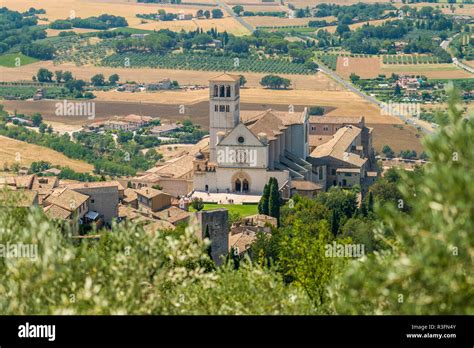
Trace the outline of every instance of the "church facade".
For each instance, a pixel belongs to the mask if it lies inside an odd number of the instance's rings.
[[[237,75],[223,74],[210,81],[209,91],[210,105],[209,115],[210,119],[209,144],[196,154],[194,160],[194,190],[212,193],[244,193],[256,195],[261,195],[265,185],[271,177],[277,178],[281,190],[290,190],[292,181],[313,181],[313,172],[312,165],[305,160],[309,154],[309,117],[307,109],[302,112],[285,112],[270,110],[258,112],[240,112],[240,79]]]

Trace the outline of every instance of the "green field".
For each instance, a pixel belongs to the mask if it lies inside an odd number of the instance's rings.
[[[284,59],[260,59],[254,56],[242,58],[236,58],[228,56],[216,56],[207,54],[189,53],[171,53],[162,55],[150,53],[127,52],[129,53],[116,53],[102,60],[101,65],[112,67],[123,67],[127,58],[131,67],[146,67],[166,69],[192,70],[207,71],[233,71],[284,74],[313,74],[314,72],[307,68],[304,64],[294,63]]]
[[[26,65],[37,62],[39,60],[35,58],[34,58],[24,55],[21,53],[12,53],[8,54],[0,55],[0,66],[9,67],[16,67],[17,58],[19,58],[19,62],[20,66]]]
[[[223,208],[227,209],[230,213],[237,213],[243,217],[258,214],[258,205],[256,204],[245,204],[247,205],[239,204],[220,204],[206,203],[203,210],[210,210],[214,209]],[[194,211],[195,210],[191,207],[190,206],[190,211]]]

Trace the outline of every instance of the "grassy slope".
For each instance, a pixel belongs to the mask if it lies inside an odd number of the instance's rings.
[[[24,55],[21,53],[12,53],[8,54],[0,55],[0,66],[9,67],[16,67],[15,62],[16,64],[16,58],[20,58],[20,66],[26,65],[37,62],[39,60],[35,58],[34,58]]]

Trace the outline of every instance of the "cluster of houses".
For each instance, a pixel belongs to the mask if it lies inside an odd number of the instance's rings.
[[[150,125],[150,124],[154,119],[153,117],[132,114],[122,117],[118,116],[106,121],[100,121],[92,123],[85,127],[89,130],[99,130],[101,129],[106,130],[129,131],[133,131]]]
[[[171,79],[164,79],[157,82],[145,84],[133,83],[124,83],[119,85],[116,90],[120,92],[130,92],[132,93],[146,91],[150,91],[167,90],[172,89],[173,85]]]
[[[212,257],[216,263],[220,263],[230,250],[237,250],[241,257],[250,247],[251,243],[256,237],[257,232],[261,231],[271,233],[271,226],[276,226],[276,219],[265,215],[257,215],[248,217],[235,225],[229,226],[227,209],[222,209],[194,212],[189,211],[190,200],[186,197],[177,197],[156,188],[139,185],[139,188],[126,187],[124,180],[97,182],[75,182],[67,180],[61,180],[56,176],[41,176],[34,174],[25,174],[21,175],[0,177],[0,205],[24,208],[36,206],[41,208],[48,217],[54,221],[67,222],[78,221],[81,226],[110,227],[113,221],[121,223],[127,221],[134,222],[142,226],[145,232],[153,234],[157,231],[164,231],[171,232],[181,223],[187,224],[192,223],[197,225],[197,237],[200,239],[211,238]]]

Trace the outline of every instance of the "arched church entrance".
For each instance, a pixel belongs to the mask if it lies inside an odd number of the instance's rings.
[[[231,180],[232,186],[233,191],[238,193],[239,192],[249,192],[250,190],[251,181],[249,175],[244,172],[239,172],[235,174],[234,174]]]

